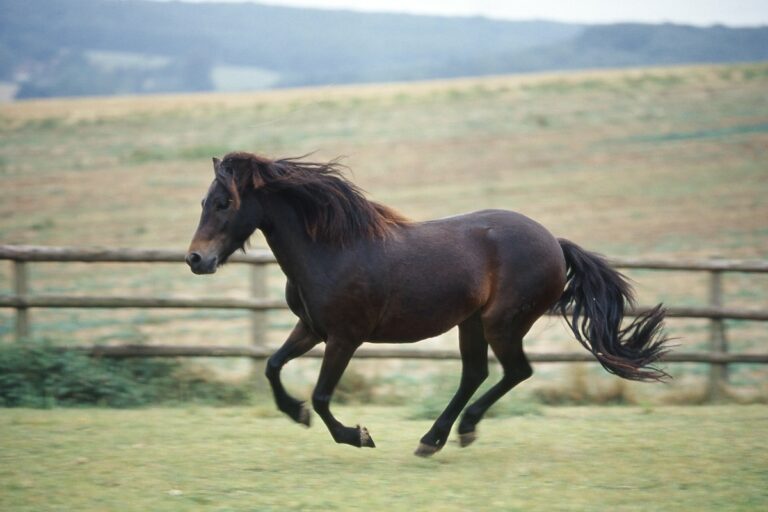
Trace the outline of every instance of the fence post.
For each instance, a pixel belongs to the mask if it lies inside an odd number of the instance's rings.
[[[710,366],[708,388],[708,400],[713,402],[723,400],[726,396],[726,388],[728,381],[728,368],[727,363],[712,363]],[[709,348],[710,352],[720,353],[724,353],[728,351],[728,345],[726,335],[724,318],[712,318],[710,321],[710,339]],[[714,308],[722,307],[723,303],[722,296],[722,276],[723,272],[720,270],[710,270],[709,289],[709,303]]]
[[[266,341],[267,325],[266,311],[262,310],[255,311],[251,310],[251,345],[255,347],[264,346]],[[266,298],[267,292],[266,273],[265,264],[250,264],[251,297],[256,298]],[[256,359],[251,359],[250,366],[251,377],[263,387],[265,383],[264,379],[259,378],[263,372],[263,365]]]
[[[15,260],[13,261],[14,289],[15,294],[18,298],[25,299],[28,293],[28,274],[27,263],[23,261]],[[27,306],[16,306],[16,312],[15,339],[18,342],[29,337],[30,333],[29,312]]]
[[[267,331],[266,318],[266,312],[262,310],[257,311],[251,311],[251,344],[255,346],[263,346],[266,340],[265,339]],[[260,299],[266,298],[267,292],[265,264],[251,264],[251,296]]]

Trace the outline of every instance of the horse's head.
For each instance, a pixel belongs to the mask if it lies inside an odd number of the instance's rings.
[[[256,194],[255,188],[246,186],[238,182],[238,178],[245,175],[251,176],[236,167],[246,162],[226,160],[223,164],[218,158],[213,159],[215,178],[202,202],[202,211],[198,227],[189,248],[186,259],[192,271],[197,274],[207,274],[214,273],[219,265],[223,264],[237,249],[242,249],[248,239],[259,226],[263,217],[263,211],[258,200],[252,196]]]

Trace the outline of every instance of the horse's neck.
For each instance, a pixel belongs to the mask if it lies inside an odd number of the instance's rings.
[[[290,280],[298,284],[310,279],[318,267],[320,255],[319,248],[306,232],[304,225],[298,214],[285,202],[273,198],[265,209],[267,211],[266,228],[263,232],[269,246],[282,270]]]

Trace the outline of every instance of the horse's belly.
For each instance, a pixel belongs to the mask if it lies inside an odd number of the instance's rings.
[[[370,342],[391,343],[395,343],[399,342],[404,343],[414,342],[438,336],[446,332],[458,324],[450,322],[432,322],[414,321],[405,323],[401,325],[392,325],[380,326],[366,341]]]
[[[390,304],[387,310],[367,341],[376,342],[413,342],[437,336],[449,330],[467,318],[481,307],[482,301],[475,294],[467,292],[458,295],[449,297],[445,296],[415,297],[410,300],[402,298],[394,304]]]
[[[438,336],[456,326],[482,307],[490,294],[492,275],[486,269],[485,256],[478,246],[472,251],[467,250],[464,243],[442,248],[437,255],[427,258],[422,255],[428,251],[411,248],[412,258],[402,258],[401,264],[393,268],[388,275],[391,280],[386,297],[382,302],[382,313],[368,341],[410,342]]]

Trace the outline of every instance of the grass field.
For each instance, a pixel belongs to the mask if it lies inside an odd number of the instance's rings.
[[[765,256],[768,251],[764,224],[766,144],[768,129],[768,64],[728,67],[678,68],[501,78],[249,94],[43,101],[3,105],[0,112],[3,240],[16,243],[98,243],[172,247],[185,245],[194,227],[199,198],[210,178],[210,157],[241,148],[278,156],[317,152],[314,158],[325,159],[345,155],[356,180],[374,196],[418,220],[492,206],[519,209],[560,233],[612,254],[685,252],[709,256],[713,250],[736,256]]]
[[[0,509],[16,511],[231,511],[336,510],[533,511],[575,510],[584,511],[756,511],[768,508],[768,458],[763,447],[768,431],[768,410],[763,406],[719,406],[642,408],[622,407],[543,408],[540,414],[483,421],[478,442],[464,450],[452,443],[432,459],[420,459],[410,454],[429,422],[404,420],[405,409],[386,407],[338,408],[340,417],[368,425],[378,445],[374,451],[335,445],[321,425],[308,430],[268,413],[266,408],[207,408],[130,410],[5,410],[0,417]]]
[[[345,155],[353,179],[377,199],[418,220],[492,207],[518,210],[540,221],[558,235],[605,254],[637,256],[767,258],[768,250],[768,63],[746,65],[668,68],[503,77],[402,84],[292,90],[256,93],[34,101],[0,105],[0,242],[57,245],[185,248],[196,225],[200,199],[211,178],[210,157],[242,148],[274,156],[293,156],[315,151],[315,160]],[[34,335],[70,343],[245,343],[249,316],[241,312],[33,310]],[[108,294],[245,296],[246,270],[233,265],[209,279],[193,277],[183,265],[82,265],[38,264],[31,268],[34,292]],[[640,301],[700,306],[706,302],[706,276],[675,273],[634,272]],[[768,308],[768,276],[726,275],[725,305]],[[747,322],[729,322],[728,331],[733,350],[765,351],[764,325]],[[573,340],[551,320],[538,324],[527,343],[532,350],[575,348]],[[687,351],[705,346],[708,326],[705,321],[670,321],[669,331]],[[290,325],[290,315],[270,312],[270,345],[280,342]],[[740,367],[733,381],[765,388],[766,374],[761,368]],[[12,311],[0,311],[0,341],[12,338]],[[11,290],[10,265],[0,265],[0,294]],[[283,278],[275,268],[270,278],[270,295],[280,297]],[[703,375],[705,368],[695,365],[687,375]]]

